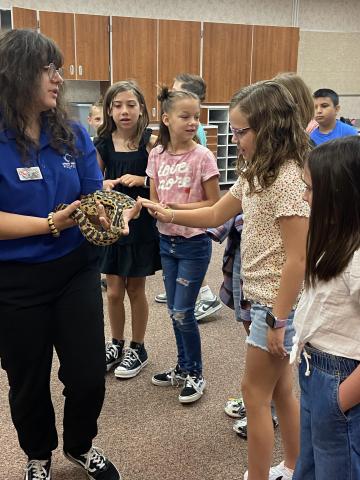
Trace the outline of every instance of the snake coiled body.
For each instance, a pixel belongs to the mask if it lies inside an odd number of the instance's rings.
[[[114,191],[98,190],[90,194],[83,196],[79,207],[71,214],[71,218],[75,221],[85,238],[91,243],[100,246],[106,246],[115,243],[122,235],[122,231],[124,227],[123,211],[134,207],[136,203],[134,199],[120,192]],[[97,206],[96,201],[101,203],[104,207],[106,215],[110,222],[110,229],[104,230],[100,224],[96,224],[91,221],[91,216],[98,217]],[[65,204],[61,204],[56,207],[55,211],[62,210],[68,206]]]

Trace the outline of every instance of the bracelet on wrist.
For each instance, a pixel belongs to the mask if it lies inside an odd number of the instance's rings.
[[[150,187],[149,186],[149,178],[150,177],[146,176],[144,178],[144,185],[142,185],[146,188]]]
[[[60,233],[56,227],[54,223],[53,218],[54,212],[50,212],[48,215],[47,219],[50,231],[52,235],[52,236],[56,237],[56,238],[60,236]]]
[[[173,209],[171,211],[171,218],[169,223],[173,223],[174,219],[174,217],[175,213]]]

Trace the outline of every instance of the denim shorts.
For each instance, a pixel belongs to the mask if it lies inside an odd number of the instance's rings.
[[[268,351],[267,342],[267,332],[270,327],[267,324],[265,320],[267,311],[272,310],[268,307],[257,303],[252,303],[250,313],[251,324],[250,329],[250,333],[246,340],[246,343],[253,346],[258,347],[264,350]],[[295,330],[293,324],[294,310],[289,314],[288,323],[285,328],[284,347],[287,352],[290,353],[292,348],[293,342],[292,340],[295,334]]]

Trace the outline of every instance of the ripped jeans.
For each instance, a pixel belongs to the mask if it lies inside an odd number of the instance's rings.
[[[200,333],[194,314],[195,303],[210,260],[212,247],[210,238],[205,234],[198,235],[190,238],[179,236],[169,236],[160,234],[160,252],[163,271],[163,276],[167,299],[167,303],[175,334],[178,354],[178,364],[181,370],[191,374],[202,375],[201,345]]]

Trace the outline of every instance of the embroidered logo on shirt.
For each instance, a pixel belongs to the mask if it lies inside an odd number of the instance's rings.
[[[66,153],[63,157],[64,162],[62,164],[65,169],[75,169],[76,167],[76,163],[73,159],[72,155],[68,153]]]

